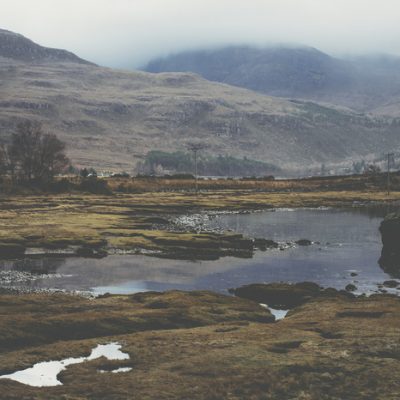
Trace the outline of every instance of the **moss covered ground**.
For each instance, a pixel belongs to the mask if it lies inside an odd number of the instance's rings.
[[[304,304],[291,310],[284,320],[275,323],[269,312],[253,301],[204,292],[174,292],[160,293],[152,292],[126,296],[108,296],[91,300],[59,294],[34,294],[17,296],[0,295],[0,367],[0,372],[5,374],[32,366],[36,362],[88,355],[93,346],[116,341],[122,344],[122,350],[130,355],[130,360],[114,361],[99,359],[69,367],[58,376],[63,385],[49,388],[35,388],[9,380],[0,380],[0,399],[174,399],[281,399],[334,400],[398,399],[400,392],[400,346],[398,338],[400,327],[400,299],[387,295],[377,295],[367,298],[336,296],[311,299]],[[118,374],[98,372],[121,367],[132,367],[131,371]]]

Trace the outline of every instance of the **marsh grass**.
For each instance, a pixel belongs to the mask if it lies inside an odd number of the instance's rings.
[[[212,234],[204,232],[178,231],[171,229],[170,221],[174,216],[199,211],[239,211],[267,209],[277,207],[348,207],[371,203],[390,204],[400,199],[400,192],[393,192],[390,196],[381,191],[265,192],[231,189],[196,193],[188,192],[148,192],[137,194],[116,194],[112,195],[74,194],[15,196],[2,197],[0,204],[0,257],[13,257],[22,255],[26,248],[62,249],[72,247],[82,247],[107,252],[113,249],[134,250],[146,249],[170,253],[187,253],[188,258],[199,255],[196,249],[221,250],[221,256],[227,248],[229,255],[234,250],[253,250],[252,244],[245,237],[233,237],[230,233]]]
[[[96,345],[118,341],[131,359],[120,362],[99,359],[69,367],[58,376],[64,385],[52,388],[34,388],[7,380],[0,380],[0,393],[6,394],[6,399],[128,399],[289,399],[330,400],[395,399],[400,389],[400,373],[397,367],[398,341],[397,333],[400,328],[400,300],[393,296],[372,296],[368,298],[321,298],[312,300],[295,309],[282,321],[273,324],[270,314],[255,302],[206,292],[173,292],[163,293],[149,292],[126,296],[108,295],[92,300],[59,294],[1,295],[0,300],[0,371],[4,374],[32,366],[36,362],[84,356]],[[109,370],[121,367],[132,367],[131,371],[119,374],[99,373],[98,369]],[[370,312],[356,318],[337,316],[344,312],[359,313],[366,310]],[[340,332],[340,335],[324,337],[323,332]],[[381,318],[371,317],[375,312],[384,312]]]

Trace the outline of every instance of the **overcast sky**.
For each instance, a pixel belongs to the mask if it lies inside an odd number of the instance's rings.
[[[313,46],[331,54],[380,52],[400,55],[400,0],[395,0],[0,0],[0,27],[20,33],[45,46],[68,49],[89,60],[112,67],[138,67],[151,58],[186,49],[231,44],[249,44],[296,43]]]

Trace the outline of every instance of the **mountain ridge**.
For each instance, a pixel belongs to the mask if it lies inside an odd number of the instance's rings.
[[[0,56],[6,58],[28,62],[72,62],[81,64],[96,65],[85,60],[66,50],[50,48],[39,45],[22,35],[14,32],[3,29],[0,29]]]
[[[400,104],[400,58],[393,56],[373,56],[338,58],[330,56],[312,47],[278,46],[265,47],[237,46],[229,46],[215,49],[186,51],[153,60],[141,69],[151,73],[168,72],[195,72],[208,79],[250,89],[264,94],[281,97],[302,99],[345,106],[360,112],[369,112],[400,116],[400,111],[391,110],[392,104]]]
[[[206,152],[212,156],[222,155],[255,160],[273,164],[282,169],[299,174],[323,164],[351,164],[352,160],[367,159],[397,147],[400,130],[400,118],[387,118],[359,113],[345,107],[320,104],[306,100],[287,99],[268,96],[246,89],[207,80],[193,73],[166,73],[154,74],[145,72],[115,70],[83,63],[41,60],[35,62],[2,57],[0,63],[0,141],[5,142],[15,130],[18,123],[27,119],[40,120],[46,130],[56,134],[67,143],[68,154],[74,165],[112,171],[133,170],[149,151],[160,150],[169,152],[187,151],[188,144],[194,141],[207,145]]]

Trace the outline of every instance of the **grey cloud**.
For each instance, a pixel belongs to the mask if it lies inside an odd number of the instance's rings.
[[[186,49],[231,44],[249,44],[262,45],[276,43],[297,43],[313,46],[331,54],[358,54],[374,52],[392,53],[400,56],[400,3],[396,0],[228,0],[1,0],[0,27],[19,32],[43,45],[64,48],[75,52],[80,56],[103,65],[118,67],[137,67],[154,57]]]

